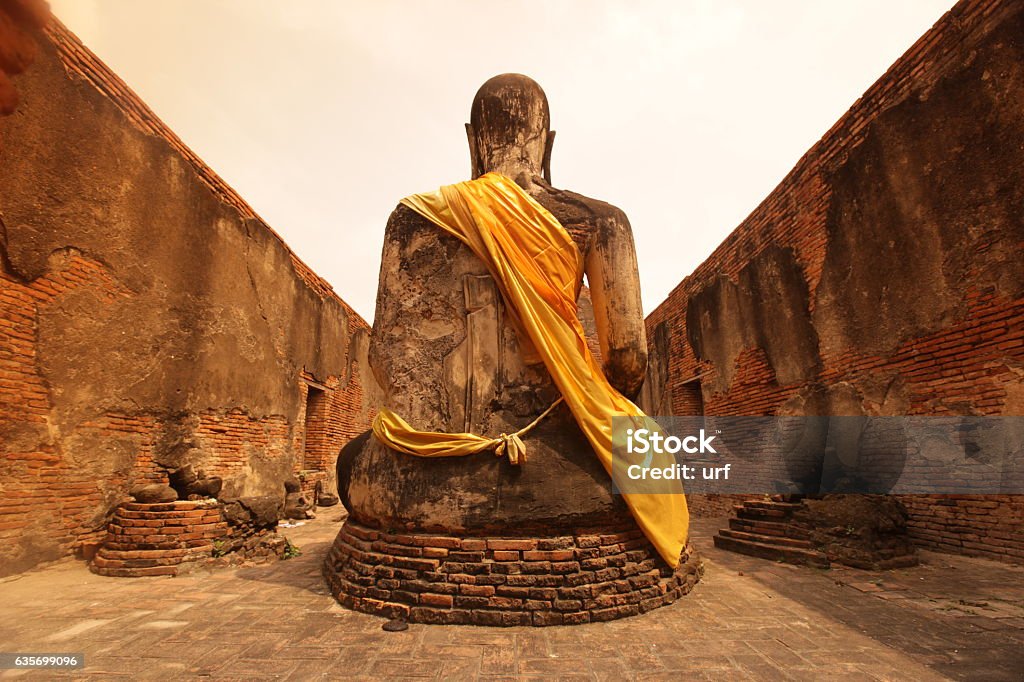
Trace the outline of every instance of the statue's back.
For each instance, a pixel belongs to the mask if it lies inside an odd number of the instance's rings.
[[[386,232],[370,357],[371,365],[384,391],[384,402],[418,429],[448,432],[469,432],[486,435],[517,431],[558,398],[558,392],[527,340],[518,331],[486,267],[465,244],[402,204],[391,215]],[[614,207],[570,192],[555,189],[546,184],[534,186],[534,197],[564,225],[584,257],[590,252],[599,223],[619,213]],[[581,322],[594,333],[594,324],[588,305],[581,305]]]

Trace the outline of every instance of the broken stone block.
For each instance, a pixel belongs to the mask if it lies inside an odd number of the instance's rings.
[[[188,487],[188,491],[189,495],[197,495],[203,497],[210,497],[215,498],[220,492],[222,488],[223,482],[220,477],[207,477],[198,480]]]
[[[160,484],[149,484],[147,485],[137,486],[131,489],[130,494],[136,502],[148,504],[151,503],[164,503],[178,501],[178,494],[174,489],[169,486]]]
[[[201,472],[197,474],[190,464],[186,465],[170,473],[169,478],[171,486],[177,491],[180,498],[185,499],[215,497],[219,494],[223,484],[222,478],[215,476],[208,477]]]
[[[282,515],[281,500],[278,496],[269,495],[267,496],[255,496],[224,500],[224,515],[231,524],[237,526],[252,526],[256,528],[274,528]]]
[[[330,493],[321,492],[317,499],[317,506],[326,507],[330,507],[338,504],[339,500],[338,496]]]

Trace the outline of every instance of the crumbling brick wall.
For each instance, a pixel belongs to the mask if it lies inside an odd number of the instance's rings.
[[[1024,5],[1010,0],[962,0],[905,53],[826,134],[737,229],[649,315],[647,322],[652,354],[661,353],[664,389],[675,414],[690,414],[698,405],[709,415],[837,414],[870,415],[1024,415],[1024,152]],[[948,550],[1024,561],[1024,555],[1004,535],[1024,532],[1024,516],[1010,497],[909,500],[912,533],[924,544]],[[1001,534],[986,530],[998,516]],[[693,400],[693,385],[700,386],[700,401]]]
[[[41,50],[36,64],[18,79],[21,102],[15,115],[0,120],[0,420],[0,576],[73,553],[80,544],[99,540],[112,510],[134,483],[166,480],[168,470],[186,463],[225,479],[225,495],[283,494],[283,479],[303,466],[305,378],[325,387],[325,421],[310,425],[321,440],[314,466],[332,472],[333,457],[348,438],[367,427],[372,406],[365,363],[368,325],[295,255],[272,229],[144,105],[132,91],[60,24],[37,36]]]

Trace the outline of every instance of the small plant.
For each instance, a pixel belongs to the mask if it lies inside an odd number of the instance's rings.
[[[216,558],[221,557],[227,554],[228,550],[224,541],[219,539],[213,541],[213,545],[212,556]]]
[[[296,545],[295,545],[286,539],[286,543],[284,552],[282,558],[286,560],[296,557],[301,556],[302,550]]]

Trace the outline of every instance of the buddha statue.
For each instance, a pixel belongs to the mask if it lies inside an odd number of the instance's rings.
[[[521,437],[529,458],[524,464],[486,451],[463,457],[419,458],[388,447],[370,431],[351,441],[340,453],[337,465],[339,495],[350,514],[324,567],[336,597],[354,608],[418,621],[507,625],[572,623],[634,614],[670,602],[689,589],[699,576],[700,562],[687,545],[674,570],[655,552],[634,521],[621,495],[613,494],[609,477],[567,405],[557,403],[560,392],[483,261],[465,244],[402,202],[391,215],[386,226],[369,361],[382,393],[382,404],[421,431],[498,436],[533,426]],[[546,94],[530,77],[506,73],[486,81],[473,100],[467,131],[474,179],[493,172],[516,184],[563,225],[580,254],[591,300],[579,308],[593,314],[582,326],[596,330],[603,373],[613,388],[630,399],[638,393],[648,364],[637,264],[630,224],[621,209],[551,185],[550,163],[553,138]],[[582,276],[574,285],[577,298],[583,288]]]

